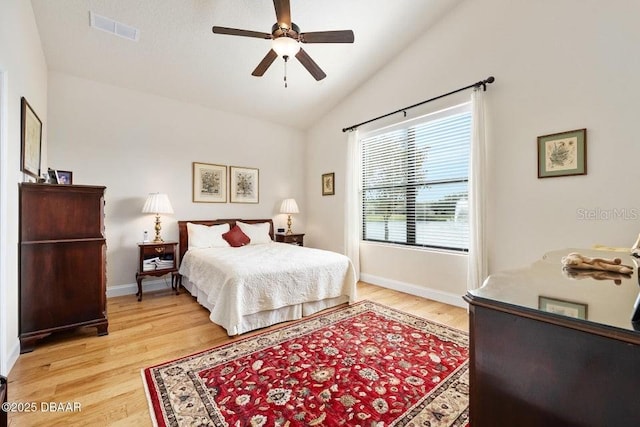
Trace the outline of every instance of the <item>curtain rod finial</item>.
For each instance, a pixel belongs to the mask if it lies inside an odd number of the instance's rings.
[[[486,83],[493,83],[495,80],[496,79],[492,76],[491,76],[486,79]]]

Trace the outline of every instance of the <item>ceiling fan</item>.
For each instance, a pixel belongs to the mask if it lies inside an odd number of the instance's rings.
[[[290,6],[290,0],[273,0],[277,21],[272,27],[271,33],[267,33],[216,26],[212,28],[213,33],[267,39],[272,39],[272,48],[252,72],[252,76],[262,76],[278,56],[282,56],[286,63],[291,56],[295,56],[299,61],[317,81],[321,80],[326,77],[325,73],[301,47],[299,43],[354,43],[354,34],[352,30],[309,32],[303,33],[297,25],[291,21]],[[286,70],[285,72],[285,87],[286,85]]]

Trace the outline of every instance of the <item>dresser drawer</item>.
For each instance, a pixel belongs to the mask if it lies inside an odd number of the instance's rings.
[[[141,254],[143,259],[153,258],[155,257],[166,258],[171,257],[175,254],[175,249],[173,244],[156,244],[150,245],[149,244],[141,246]]]

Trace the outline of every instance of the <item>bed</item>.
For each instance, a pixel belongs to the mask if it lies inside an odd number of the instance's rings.
[[[211,321],[225,328],[229,337],[285,321],[298,319],[341,304],[354,302],[356,298],[356,278],[354,268],[348,257],[337,253],[294,245],[274,242],[273,222],[269,219],[247,220],[234,219],[178,221],[181,284],[203,306],[209,310]],[[221,240],[220,233],[229,230],[234,232],[241,227],[252,241],[244,246],[232,247]]]

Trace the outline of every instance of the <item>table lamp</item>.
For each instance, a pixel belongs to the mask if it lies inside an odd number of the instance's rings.
[[[163,241],[160,235],[161,225],[160,218],[160,214],[173,214],[173,210],[171,204],[167,195],[163,193],[150,193],[146,200],[141,213],[152,213],[156,215],[155,228],[156,233],[155,236],[154,243],[162,243]]]
[[[284,214],[288,214],[287,227],[286,235],[290,235],[293,234],[291,227],[292,223],[291,214],[299,213],[299,209],[295,199],[291,198],[283,201],[281,205],[280,212]]]

